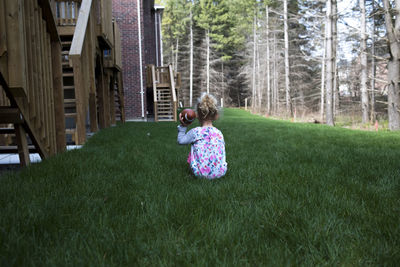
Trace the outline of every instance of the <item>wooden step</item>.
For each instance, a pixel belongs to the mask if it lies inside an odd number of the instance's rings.
[[[0,128],[0,134],[15,134],[15,129],[13,128]]]
[[[63,89],[66,90],[73,90],[76,88],[73,86],[63,86]]]
[[[17,146],[0,146],[0,154],[17,154],[19,153],[18,148]],[[33,145],[29,145],[31,146],[28,146],[29,152],[30,153],[38,153],[37,149]]]
[[[66,134],[72,134],[72,135],[76,133],[76,129],[67,129],[65,130]]]
[[[77,115],[77,113],[65,113],[65,117],[67,117],[71,118],[72,117],[76,117]]]
[[[64,99],[64,104],[67,103],[76,103],[76,99]]]
[[[72,43],[72,41],[63,41],[60,43],[64,46],[68,46],[69,44],[69,47]]]
[[[63,73],[62,76],[65,77],[73,77],[73,73]]]
[[[11,123],[15,124],[15,123],[19,124],[24,122],[21,114],[18,108],[15,108],[7,106],[0,106],[0,123],[3,124],[7,124]]]
[[[160,88],[170,88],[170,84],[168,83],[157,83],[156,85],[157,89]]]

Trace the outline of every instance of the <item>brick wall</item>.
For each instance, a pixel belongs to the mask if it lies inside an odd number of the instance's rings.
[[[122,57],[123,73],[126,113],[126,118],[131,119],[140,118],[142,115],[140,79],[139,45],[138,34],[137,0],[113,0],[113,15],[119,26],[121,31]],[[144,115],[146,118],[146,92],[145,69],[146,64],[155,64],[154,10],[153,11],[154,0],[141,0],[141,17],[142,51],[142,55],[144,102]]]

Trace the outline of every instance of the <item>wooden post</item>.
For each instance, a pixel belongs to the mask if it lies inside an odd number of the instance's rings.
[[[7,61],[7,57],[3,56],[6,54],[7,48],[7,40],[6,27],[7,29],[6,22],[6,16],[5,5],[4,1],[0,1],[0,74],[1,72],[4,79],[8,84],[8,72]]]
[[[98,88],[98,100],[99,108],[98,106],[99,112],[99,125],[100,129],[102,129],[106,128],[105,107],[105,95],[104,91],[106,90],[105,85],[105,80],[104,76],[103,69],[100,62],[100,66],[98,66],[100,70],[100,72],[98,78],[98,84],[97,82]]]
[[[11,92],[15,97],[20,96],[26,96],[26,69],[25,62],[26,54],[25,43],[24,18],[23,5],[21,0],[5,0],[5,7],[7,11],[6,19],[7,29],[6,27],[7,33],[8,71],[8,84]]]
[[[125,113],[124,98],[124,94],[123,81],[122,72],[119,72],[118,75],[118,91],[120,103],[120,106],[121,120],[124,124],[125,121]]]
[[[16,134],[16,139],[20,161],[21,166],[26,166],[30,164],[29,152],[27,143],[27,139],[25,130],[22,125],[23,124],[14,124],[14,126]]]
[[[89,95],[89,111],[90,127],[90,131],[92,132],[96,132],[98,131],[98,127],[97,112],[96,94],[92,92],[90,92]]]
[[[89,88],[90,86],[89,93],[89,111],[90,131],[93,132],[97,132],[98,130],[97,106],[96,93],[95,67],[95,57],[94,55],[95,47],[93,44],[93,36],[92,36],[86,41],[90,42],[88,44],[88,50],[89,76]],[[91,18],[87,29],[93,32],[94,30],[93,24],[93,20]]]
[[[116,70],[112,75],[111,77],[110,92],[110,99],[109,97],[110,103],[110,119],[111,119],[110,123],[111,125],[115,125],[116,123],[116,117],[115,94],[115,84],[116,80],[115,77],[117,74]]]
[[[110,74],[107,72],[106,71],[105,78],[104,97],[104,107],[105,123],[106,127],[110,127]]]
[[[84,92],[83,94],[84,86],[84,80],[82,76],[83,69],[81,59],[80,57],[70,57],[73,63],[74,81],[75,88],[76,106],[76,129],[77,137],[75,141],[76,145],[83,145],[86,140],[86,128],[85,126],[86,114],[84,106]]]
[[[54,101],[55,124],[57,153],[64,151],[66,146],[65,126],[64,103],[64,91],[62,85],[62,73],[61,50],[61,46],[59,42],[52,42],[52,59],[53,79]]]
[[[157,93],[156,76],[155,67],[154,65],[150,65],[151,71],[151,78],[153,90],[154,109],[154,114],[156,123],[158,120],[158,109],[157,104],[158,100]]]

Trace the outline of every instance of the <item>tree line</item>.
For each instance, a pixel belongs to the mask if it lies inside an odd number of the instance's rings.
[[[387,120],[390,130],[398,130],[400,126],[399,92],[400,56],[400,0],[358,0],[344,1],[328,0],[324,1],[306,0],[272,0],[268,1],[252,0],[165,0],[165,8],[163,20],[163,42],[165,62],[172,63],[176,71],[181,72],[183,85],[180,94],[183,106],[193,106],[196,100],[202,92],[210,92],[223,101],[227,105],[243,107],[247,98],[253,112],[280,117],[312,117],[316,120],[333,126],[339,118],[349,117],[364,124],[373,123],[378,120]]]

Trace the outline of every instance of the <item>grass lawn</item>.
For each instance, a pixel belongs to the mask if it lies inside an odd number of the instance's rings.
[[[176,123],[128,123],[104,130],[92,137],[81,150],[67,152],[20,171],[3,174],[0,178],[0,266],[16,265],[61,266],[133,266],[186,266],[335,265],[357,266],[374,265],[398,266],[400,259],[400,133],[355,131],[321,125],[294,123],[270,120],[240,110],[226,109],[216,125],[225,135],[228,166],[228,173],[224,178],[213,181],[192,178],[186,163],[189,146],[177,146],[176,141]]]

